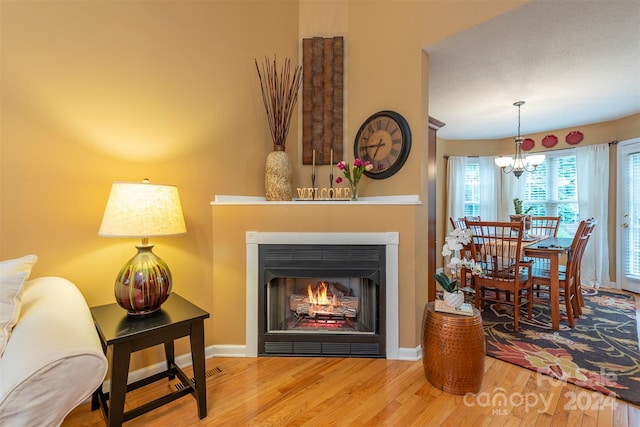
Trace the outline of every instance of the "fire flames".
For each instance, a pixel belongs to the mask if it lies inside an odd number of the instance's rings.
[[[306,320],[313,319],[324,324],[332,322],[341,322],[345,321],[350,322],[358,316],[360,302],[358,296],[347,295],[334,283],[317,282],[317,286],[307,285],[307,293],[293,293],[289,298],[289,307],[299,322],[301,318]]]
[[[318,287],[315,293],[309,283],[308,288],[308,294],[309,304],[326,305],[336,305],[335,294],[331,300],[328,298],[327,285],[323,282],[321,282]]]

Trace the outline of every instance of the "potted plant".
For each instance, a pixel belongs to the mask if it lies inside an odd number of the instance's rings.
[[[527,215],[533,207],[531,206],[523,211],[523,205],[522,200],[517,197],[513,199],[515,215],[510,215],[510,222],[524,222],[524,228],[525,232],[530,229],[531,221],[531,215]]]
[[[459,308],[464,302],[464,295],[460,289],[460,270],[464,267],[470,269],[473,275],[477,275],[482,273],[480,266],[476,264],[474,260],[470,260],[465,257],[459,257],[465,245],[469,244],[471,240],[471,229],[455,229],[445,238],[446,242],[443,246],[442,254],[448,261],[445,267],[449,270],[449,274],[442,272],[435,273],[433,277],[443,290],[443,299],[447,305],[453,308]]]

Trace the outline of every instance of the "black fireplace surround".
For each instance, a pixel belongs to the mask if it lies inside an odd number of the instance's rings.
[[[259,244],[258,336],[258,355],[266,356],[386,357],[386,324],[385,256],[386,250],[385,245],[320,245],[290,244]],[[315,288],[318,283],[328,283],[338,295],[349,294],[359,307],[358,314],[345,315],[343,320],[318,316],[311,319],[305,314],[301,315],[290,308],[292,295],[299,299],[304,298],[309,285]],[[301,327],[302,323],[316,325],[311,327]]]

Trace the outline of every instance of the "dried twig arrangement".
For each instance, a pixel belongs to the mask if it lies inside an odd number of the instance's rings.
[[[298,93],[302,78],[302,66],[296,66],[291,75],[291,66],[290,59],[286,57],[284,65],[278,74],[276,59],[272,62],[266,57],[261,69],[255,59],[256,67],[260,81],[263,101],[267,115],[274,146],[280,146],[283,151],[289,129],[290,121],[296,104]]]

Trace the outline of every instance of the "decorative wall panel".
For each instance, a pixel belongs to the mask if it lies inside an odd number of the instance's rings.
[[[331,160],[331,150],[333,149],[333,163],[343,160],[343,100],[344,58],[344,42],[343,37],[324,38],[320,37],[303,38],[303,99],[302,103],[303,115],[303,164],[308,165],[312,164],[313,149],[316,153],[315,160],[316,165],[329,165]]]

